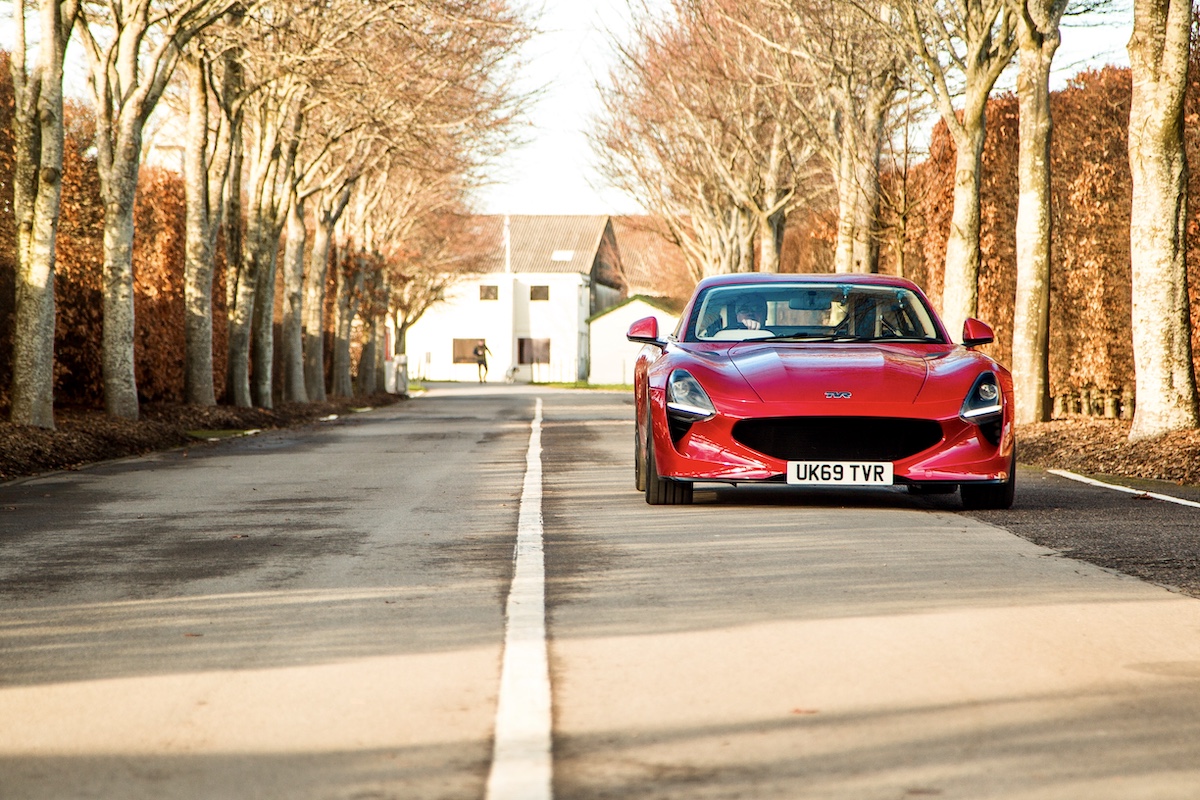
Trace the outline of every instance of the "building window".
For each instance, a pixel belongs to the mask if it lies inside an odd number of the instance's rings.
[[[530,287],[530,301],[549,301],[549,285],[535,285]]]
[[[469,339],[453,339],[453,363],[458,364],[464,363],[471,364],[477,363],[476,358],[473,351],[480,341],[479,337]]]
[[[539,363],[548,364],[550,360],[550,339],[518,338],[518,363],[522,365]]]
[[[498,300],[498,285],[482,285],[479,287],[480,291],[480,301],[493,301]]]

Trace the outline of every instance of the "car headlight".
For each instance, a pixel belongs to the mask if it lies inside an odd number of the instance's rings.
[[[686,370],[678,369],[673,371],[669,377],[666,390],[667,408],[669,412],[692,421],[707,419],[717,414],[715,407],[697,380]]]
[[[978,376],[967,395],[960,411],[960,416],[963,420],[979,426],[981,433],[986,440],[994,445],[999,444],[1003,417],[1003,395],[998,381],[994,373],[986,372]]]
[[[985,419],[1002,413],[1003,405],[1002,395],[999,384],[994,374],[990,372],[985,372],[978,377],[974,383],[963,404],[960,415],[963,419],[972,422],[978,423]]]

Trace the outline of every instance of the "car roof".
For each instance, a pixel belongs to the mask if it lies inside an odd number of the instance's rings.
[[[699,282],[696,287],[697,291],[714,286],[745,285],[765,285],[801,282],[876,285],[902,287],[920,291],[919,287],[910,280],[896,276],[862,273],[822,273],[808,274],[778,273],[735,273],[708,277]]]

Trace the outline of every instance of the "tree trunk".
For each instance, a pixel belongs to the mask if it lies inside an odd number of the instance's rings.
[[[233,302],[227,310],[228,332],[227,377],[227,389],[228,401],[234,406],[248,408],[253,405],[250,383],[250,353],[255,296],[257,291],[259,268],[257,259],[258,253],[252,226],[243,247],[244,259],[237,272],[236,289]]]
[[[105,199],[103,278],[103,377],[106,413],[114,417],[135,420],[140,416],[135,371],[135,326],[133,261],[134,211],[140,152],[140,129],[119,148],[121,153],[109,169],[101,169],[102,193]]]
[[[738,249],[738,272],[756,272],[754,245],[757,229],[754,212],[749,209],[739,208],[736,213],[737,231],[736,245]]]
[[[224,212],[222,216],[224,223],[224,245],[226,261],[226,304],[227,314],[235,308],[245,235],[242,196],[242,175],[244,160],[243,136],[240,126],[235,125],[232,132],[231,154],[229,176],[225,197]],[[230,385],[227,378],[226,396],[228,401],[232,403],[232,396],[229,390]]]
[[[942,316],[950,335],[955,339],[959,338],[965,320],[976,315],[978,298],[980,210],[981,164],[985,132],[983,117],[981,113],[972,125],[964,118],[964,129],[955,137],[956,160],[952,215],[945,260]]]
[[[230,313],[229,361],[230,391],[234,405],[247,406],[253,403],[265,408],[273,406],[273,314],[275,270],[281,233],[286,220],[286,206],[294,186],[294,161],[302,118],[297,108],[303,92],[288,86],[252,115],[257,123],[252,133],[249,201],[244,255],[238,281],[235,306]]]
[[[854,161],[854,187],[852,257],[853,272],[877,273],[879,256],[879,205],[880,201],[879,166],[882,150],[885,118],[895,92],[895,79],[889,76],[873,89],[864,109],[862,134]]]
[[[367,315],[363,320],[362,332],[363,336],[363,346],[356,378],[356,393],[361,396],[367,396],[375,393],[376,360],[377,354],[376,320],[374,315]]]
[[[306,390],[310,401],[323,403],[326,399],[326,386],[324,348],[324,323],[326,286],[332,229],[332,224],[328,224],[319,216],[306,279],[304,357],[304,371]]]
[[[782,170],[784,154],[783,145],[783,126],[775,123],[773,132],[767,167],[763,174],[763,195],[759,203],[758,224],[759,258],[758,271],[766,273],[778,273],[780,268],[781,224],[780,220],[783,215],[783,208],[775,209],[781,200],[780,175]]]
[[[838,204],[838,219],[834,257],[834,269],[836,273],[843,274],[853,272],[853,265],[856,216],[854,212],[857,193],[854,186],[854,174],[853,165],[855,148],[851,136],[843,126],[838,148],[838,157],[834,173]]]
[[[207,158],[209,129],[208,116],[209,96],[205,66],[197,59],[186,59],[185,64],[188,80],[189,111],[186,135],[184,171],[186,197],[185,266],[185,302],[184,331],[185,335],[184,388],[185,402],[205,406],[214,405],[216,401],[213,380],[212,335],[212,290],[214,263],[210,232],[212,226]]]
[[[1017,274],[1012,357],[1016,421],[1022,424],[1049,420],[1052,410],[1049,381],[1049,335],[1051,240],[1050,148],[1052,129],[1049,79],[1052,62],[1060,41],[1059,24],[1066,0],[1050,0],[1049,7],[1038,9],[1041,24],[1034,20],[1027,3],[1018,17],[1019,65],[1017,84],[1019,111],[1019,198],[1016,233]]]
[[[24,2],[13,4],[18,18],[18,41],[11,58],[15,110],[13,124],[14,146],[13,206],[17,239],[12,367],[11,419],[13,423],[54,429],[53,390],[55,319],[54,284],[57,229],[62,187],[62,166],[64,142],[62,82],[64,53],[77,7],[44,0],[39,7],[40,33],[37,62],[29,76],[25,75]]]
[[[304,310],[305,320],[304,353],[304,378],[308,399],[313,402],[324,402],[326,398],[326,385],[324,347],[324,329],[326,288],[330,248],[334,228],[348,204],[351,192],[351,184],[347,184],[332,198],[321,197],[316,208],[316,229],[306,277]]]
[[[283,371],[283,399],[287,402],[308,402],[304,376],[303,333],[304,315],[303,302],[304,250],[307,233],[304,218],[304,200],[294,193],[287,215],[287,235],[284,260],[284,293],[281,332],[281,364]]]
[[[1187,75],[1192,12],[1189,0],[1136,0],[1134,7],[1134,30],[1128,46],[1133,82],[1129,134],[1129,155],[1132,179],[1131,236],[1132,286],[1132,322],[1136,380],[1136,408],[1129,438],[1133,441],[1198,425],[1190,336],[1190,314],[1185,247],[1187,167],[1183,137],[1183,104]]]
[[[257,288],[255,294],[252,327],[252,360],[251,379],[252,399],[257,408],[273,409],[274,321],[274,306],[279,232],[272,226],[267,226],[270,236],[261,241],[260,246]]]
[[[339,276],[334,323],[335,327],[331,394],[336,397],[350,397],[354,393],[351,379],[350,346],[350,338],[353,320],[356,313],[356,299],[361,291],[364,277],[362,265],[348,263],[347,268]],[[351,254],[346,261],[358,262],[359,257]],[[347,271],[352,272],[353,277],[346,275]]]

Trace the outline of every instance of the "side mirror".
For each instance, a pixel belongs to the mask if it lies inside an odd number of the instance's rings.
[[[987,344],[993,342],[995,337],[992,328],[984,322],[974,318],[969,318],[964,321],[962,337],[963,343],[966,347],[973,347]]]
[[[632,342],[638,342],[663,347],[666,343],[659,338],[657,317],[647,317],[633,322],[627,333],[627,339]]]

